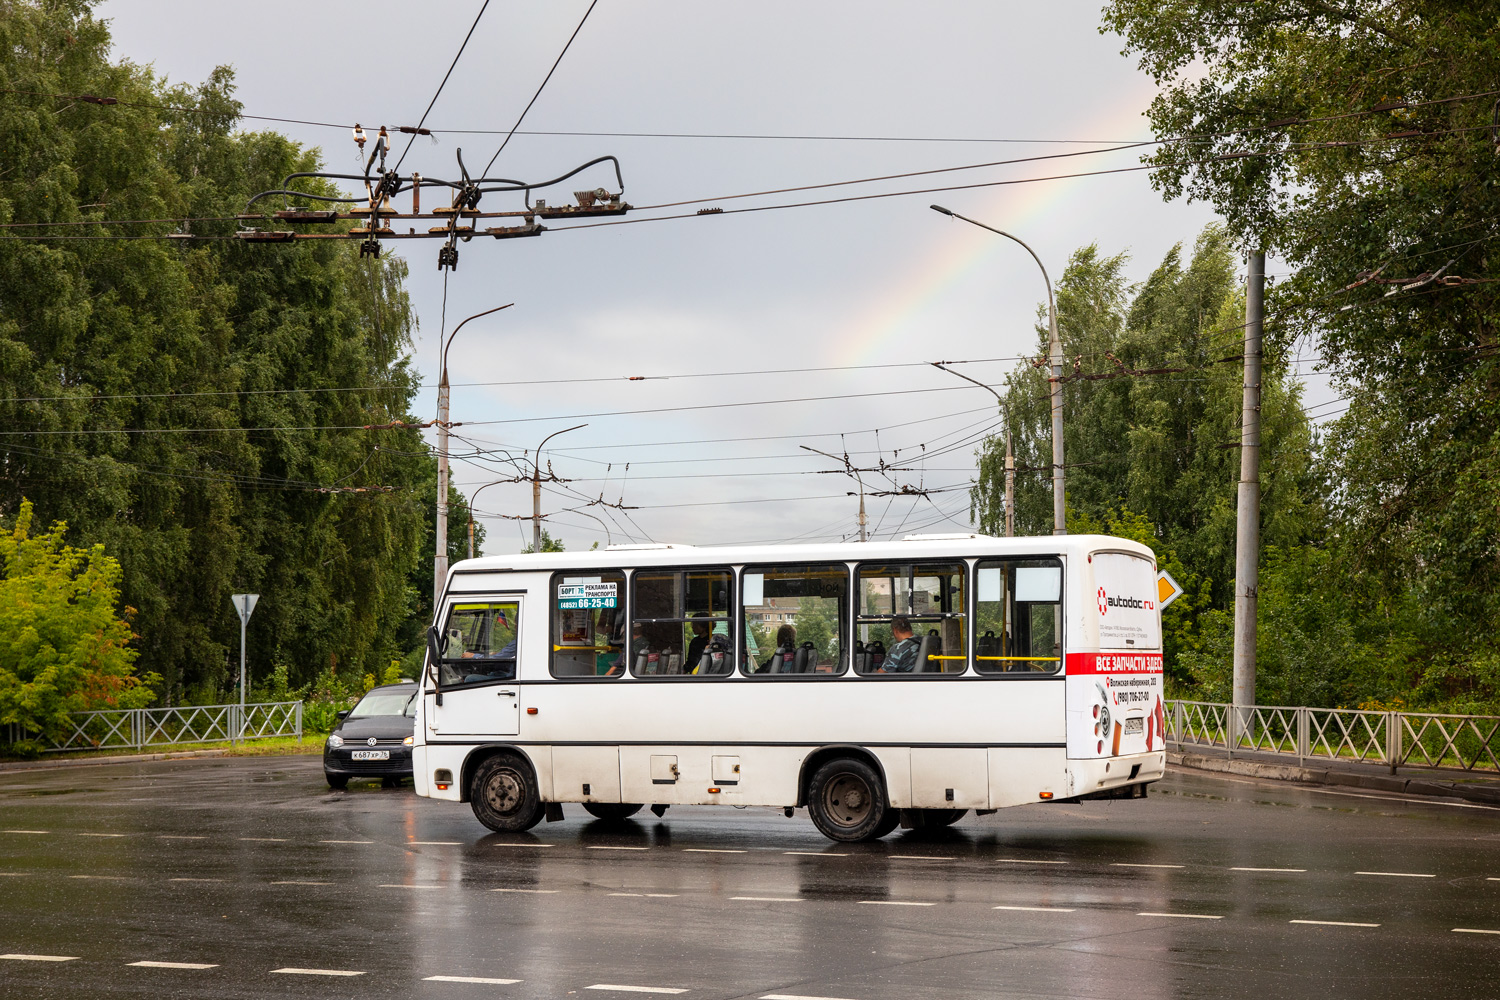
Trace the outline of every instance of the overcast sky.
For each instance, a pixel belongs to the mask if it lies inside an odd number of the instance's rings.
[[[1021,246],[928,210],[934,200],[1027,240],[1056,280],[1074,249],[1096,242],[1104,253],[1130,252],[1130,278],[1141,281],[1176,242],[1189,245],[1214,215],[1205,204],[1164,203],[1142,171],[779,210],[565,230],[561,221],[537,239],[461,243],[459,268],[447,277],[447,324],[508,301],[514,308],[466,326],[449,354],[458,451],[532,449],[552,431],[588,423],[550,443],[546,457],[578,493],[639,507],[628,514],[592,508],[611,533],[580,513],[559,513],[549,529],[572,549],[628,540],[715,542],[836,539],[856,531],[853,483],[799,445],[849,453],[866,464],[959,445],[896,478],[944,490],[927,499],[870,500],[870,520],[878,535],[966,529],[976,436],[996,420],[993,395],[921,363],[969,359],[963,371],[993,385],[1033,346],[1042,275]],[[1151,137],[1142,114],[1155,91],[1113,35],[1100,35],[1095,2],[733,3],[601,0],[523,124],[522,131],[986,139],[967,142],[515,135],[490,173],[530,181],[553,177],[604,153],[620,157],[628,202],[641,206],[1065,152]],[[483,1],[445,3],[108,0],[117,56],[148,64],[172,81],[199,82],[218,64],[234,66],[245,113],[370,127],[417,123]],[[454,178],[458,147],[473,172],[490,159],[587,9],[587,0],[492,1],[426,123],[432,129],[499,131],[416,139],[401,170]],[[812,192],[718,201],[627,216],[641,219],[718,205],[726,209],[1135,166],[1140,153],[1126,150]],[[420,318],[414,361],[434,386],[444,293],[436,240],[386,244],[411,264],[410,291]],[[357,151],[347,128],[247,122],[322,148],[330,170],[358,171]],[[530,485],[487,488],[476,507],[487,515],[530,515]],[[517,551],[531,525],[490,516],[487,553]],[[466,494],[506,473],[502,467],[457,460],[453,477]],[[599,166],[541,197],[570,203],[572,190],[615,185],[612,172]],[[550,488],[544,513],[581,503]],[[484,209],[520,208],[518,197],[488,195]],[[436,393],[427,389],[416,412],[433,416]]]

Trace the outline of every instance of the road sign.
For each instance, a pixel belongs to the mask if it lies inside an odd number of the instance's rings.
[[[1164,609],[1182,594],[1183,589],[1171,575],[1164,570],[1160,570],[1157,577],[1158,597],[1158,609]]]
[[[260,596],[256,594],[233,594],[230,599],[243,625],[247,625]]]

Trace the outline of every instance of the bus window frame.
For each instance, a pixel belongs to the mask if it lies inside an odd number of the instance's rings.
[[[833,680],[842,678],[853,672],[853,633],[847,611],[842,621],[847,631],[842,645],[839,669],[830,673],[747,673],[744,668],[748,661],[748,643],[744,634],[737,637],[739,649],[745,651],[741,654],[734,676],[757,681],[788,681]],[[802,562],[761,562],[739,566],[740,577],[736,597],[736,604],[742,633],[747,630],[744,622],[745,610],[743,600],[744,591],[743,578],[749,571],[782,567],[791,568],[842,567],[844,571],[846,607],[852,609],[855,605],[853,564],[847,561],[835,560],[813,560]]]
[[[445,682],[442,678],[442,664],[463,663],[462,658],[455,660],[444,656],[434,666],[434,683],[432,693],[451,693],[498,685],[519,683],[524,659],[525,631],[525,607],[530,595],[528,590],[515,590],[452,595],[448,598],[444,606],[445,614],[441,631],[444,641],[444,652],[447,652],[447,631],[455,610],[462,604],[515,604],[516,610],[515,652],[513,673],[510,678],[487,678],[483,680]]]
[[[977,591],[976,556],[961,555],[949,557],[933,557],[911,556],[881,560],[865,560],[851,564],[851,603],[852,617],[850,674],[861,679],[890,680],[949,680],[974,677],[974,596]],[[917,617],[927,619],[957,617],[966,624],[964,670],[955,672],[861,672],[853,667],[853,643],[858,642],[857,633],[862,618],[885,619],[885,624],[898,615],[912,620],[916,636]],[[907,594],[911,594],[917,568],[923,565],[958,565],[963,571],[965,588],[963,611],[956,615],[951,610],[937,615],[895,611],[890,615],[866,616],[859,609],[863,594],[860,588],[861,572],[865,566],[889,566],[894,564],[908,567]],[[862,624],[877,624],[874,620]]]
[[[630,568],[619,567],[613,568],[573,569],[555,571],[549,579],[547,595],[544,599],[547,609],[547,658],[546,675],[549,680],[571,683],[604,682],[616,682],[631,675],[628,663],[624,663],[624,658],[628,655],[630,631],[630,600],[632,574]],[[556,586],[565,578],[595,575],[602,575],[617,574],[623,577],[621,606],[625,612],[625,639],[622,661],[624,667],[618,675],[601,674],[558,675],[553,672],[553,655],[557,644],[554,632],[556,624]]]
[[[1065,674],[1066,650],[1067,560],[1063,553],[1053,552],[1044,554],[1026,554],[978,557],[972,559],[974,626],[972,640],[971,671],[980,679],[1012,681],[1061,679]],[[1054,669],[1047,671],[1010,671],[982,672],[978,670],[978,574],[983,563],[1007,563],[1042,562],[1051,560],[1057,563],[1059,570],[1058,610],[1056,625],[1058,652]],[[1131,551],[1130,555],[1140,556]]]
[[[741,639],[738,630],[734,630],[734,611],[738,606],[740,591],[739,565],[715,562],[695,565],[636,566],[626,572],[630,597],[627,606],[626,629],[626,644],[627,656],[631,655],[630,640],[636,623],[634,601],[636,589],[634,583],[636,574],[711,572],[727,570],[731,589],[726,623],[731,630],[731,657],[737,657]],[[624,670],[632,681],[709,683],[733,679],[739,676],[731,661],[731,670],[720,674],[636,674],[632,655]],[[692,622],[691,618],[673,619],[640,619],[645,623],[675,622],[684,623]]]

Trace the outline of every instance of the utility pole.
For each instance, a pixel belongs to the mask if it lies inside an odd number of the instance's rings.
[[[865,489],[862,481],[861,470],[853,466],[847,455],[837,456],[806,445],[799,445],[802,449],[831,458],[844,464],[846,474],[853,475],[859,486],[859,506],[858,515],[859,539],[862,543],[867,541],[867,518],[865,506]]]
[[[1257,629],[1260,480],[1262,326],[1265,273],[1263,252],[1255,251],[1249,256],[1246,280],[1246,315],[1244,331],[1244,358],[1241,465],[1237,499],[1237,519],[1233,671],[1233,713],[1231,746],[1237,745],[1241,736],[1251,732],[1251,711],[1256,703]]]
[[[538,554],[542,552],[541,521],[541,486],[540,469],[541,453],[546,443],[556,436],[588,426],[586,423],[555,432],[547,436],[538,447],[533,463],[532,487],[533,497],[533,552]]]
[[[1012,435],[1008,426],[1006,432],[1005,479],[1005,531],[1006,537],[1014,537],[1015,464],[1012,443]]]
[[[442,596],[448,570],[447,531],[449,468],[448,453],[450,393],[446,357],[453,338],[469,321],[512,307],[514,302],[470,316],[459,323],[443,342],[440,354],[440,377],[438,391],[438,488],[436,500],[436,521],[433,604],[435,610]]]

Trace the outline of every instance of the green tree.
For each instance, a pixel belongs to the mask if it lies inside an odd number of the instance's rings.
[[[540,551],[544,553],[566,551],[562,539],[554,539],[544,526],[541,532],[541,547]],[[537,551],[533,544],[529,543],[522,549],[522,553],[532,553]]]
[[[152,702],[157,675],[136,676],[132,667],[139,653],[129,645],[134,637],[129,624],[117,609],[121,571],[118,561],[106,554],[102,543],[78,550],[64,543],[67,526],[59,522],[44,534],[32,536],[33,505],[23,500],[11,531],[0,535],[0,724],[16,724],[26,733],[55,736],[67,731],[70,713],[89,709],[141,707]]]

